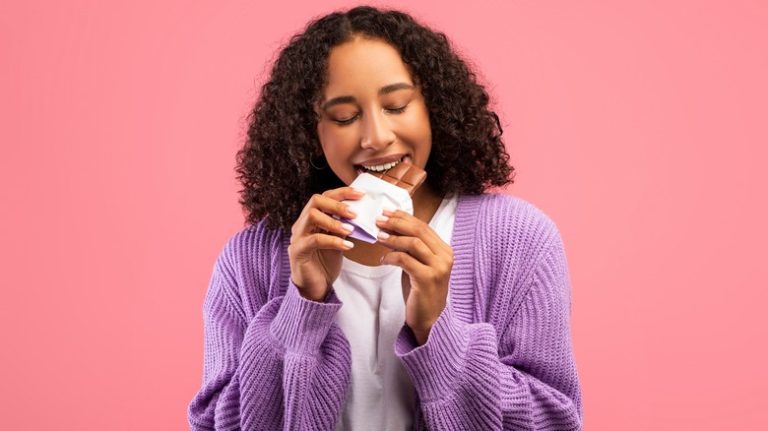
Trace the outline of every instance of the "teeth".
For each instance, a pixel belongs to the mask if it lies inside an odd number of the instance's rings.
[[[392,162],[380,165],[371,166],[369,167],[363,166],[363,168],[369,170],[377,172],[381,172],[389,169],[401,162],[399,161],[394,161],[396,162]]]

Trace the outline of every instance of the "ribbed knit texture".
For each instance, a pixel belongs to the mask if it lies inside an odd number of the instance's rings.
[[[570,337],[571,298],[570,281],[563,243],[556,225],[545,213],[522,199],[501,194],[459,195],[451,246],[454,251],[454,263],[450,279],[451,302],[434,325],[426,343],[418,347],[408,326],[403,327],[393,348],[406,369],[417,392],[416,430],[581,430],[582,418],[581,392]],[[214,266],[203,307],[204,329],[204,368],[202,385],[188,406],[188,419],[191,430],[333,430],[344,404],[350,378],[351,356],[349,344],[333,318],[342,305],[332,292],[323,304],[302,298],[291,280],[287,249],[291,235],[280,230],[267,230],[263,222],[238,231],[225,245]]]

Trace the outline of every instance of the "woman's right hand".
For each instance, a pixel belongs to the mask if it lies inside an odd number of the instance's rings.
[[[349,210],[342,200],[358,200],[365,194],[348,186],[326,191],[322,195],[314,194],[307,203],[296,221],[292,226],[290,244],[288,248],[292,280],[304,298],[322,302],[330,290],[333,283],[340,274],[343,252],[352,248],[352,243],[343,239],[353,231],[345,229],[344,223],[331,217],[335,215],[349,219],[353,219],[357,215]],[[352,228],[351,224],[346,226]]]

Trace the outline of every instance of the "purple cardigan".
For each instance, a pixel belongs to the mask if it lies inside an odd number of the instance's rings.
[[[570,280],[563,243],[556,225],[545,213],[522,199],[502,194],[459,195],[451,244],[455,255],[450,281],[451,301],[434,325],[426,343],[417,347],[411,331],[404,325],[393,347],[413,382],[418,397],[414,429],[451,430],[579,430],[582,426],[581,392],[570,336],[571,299]],[[287,251],[290,237],[281,230],[267,230],[263,221],[240,230],[226,243],[214,266],[203,307],[204,329],[204,365],[202,385],[187,408],[191,430],[333,430],[343,407],[350,377],[351,355],[348,341],[333,319],[342,305],[332,293],[324,304],[303,299],[292,282]]]

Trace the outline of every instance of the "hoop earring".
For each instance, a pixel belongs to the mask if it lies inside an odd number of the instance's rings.
[[[326,166],[324,167],[319,167],[315,166],[313,162],[312,161],[313,156],[310,156],[309,160],[310,164],[314,169],[319,170],[323,170],[328,167],[327,160],[326,161]]]

